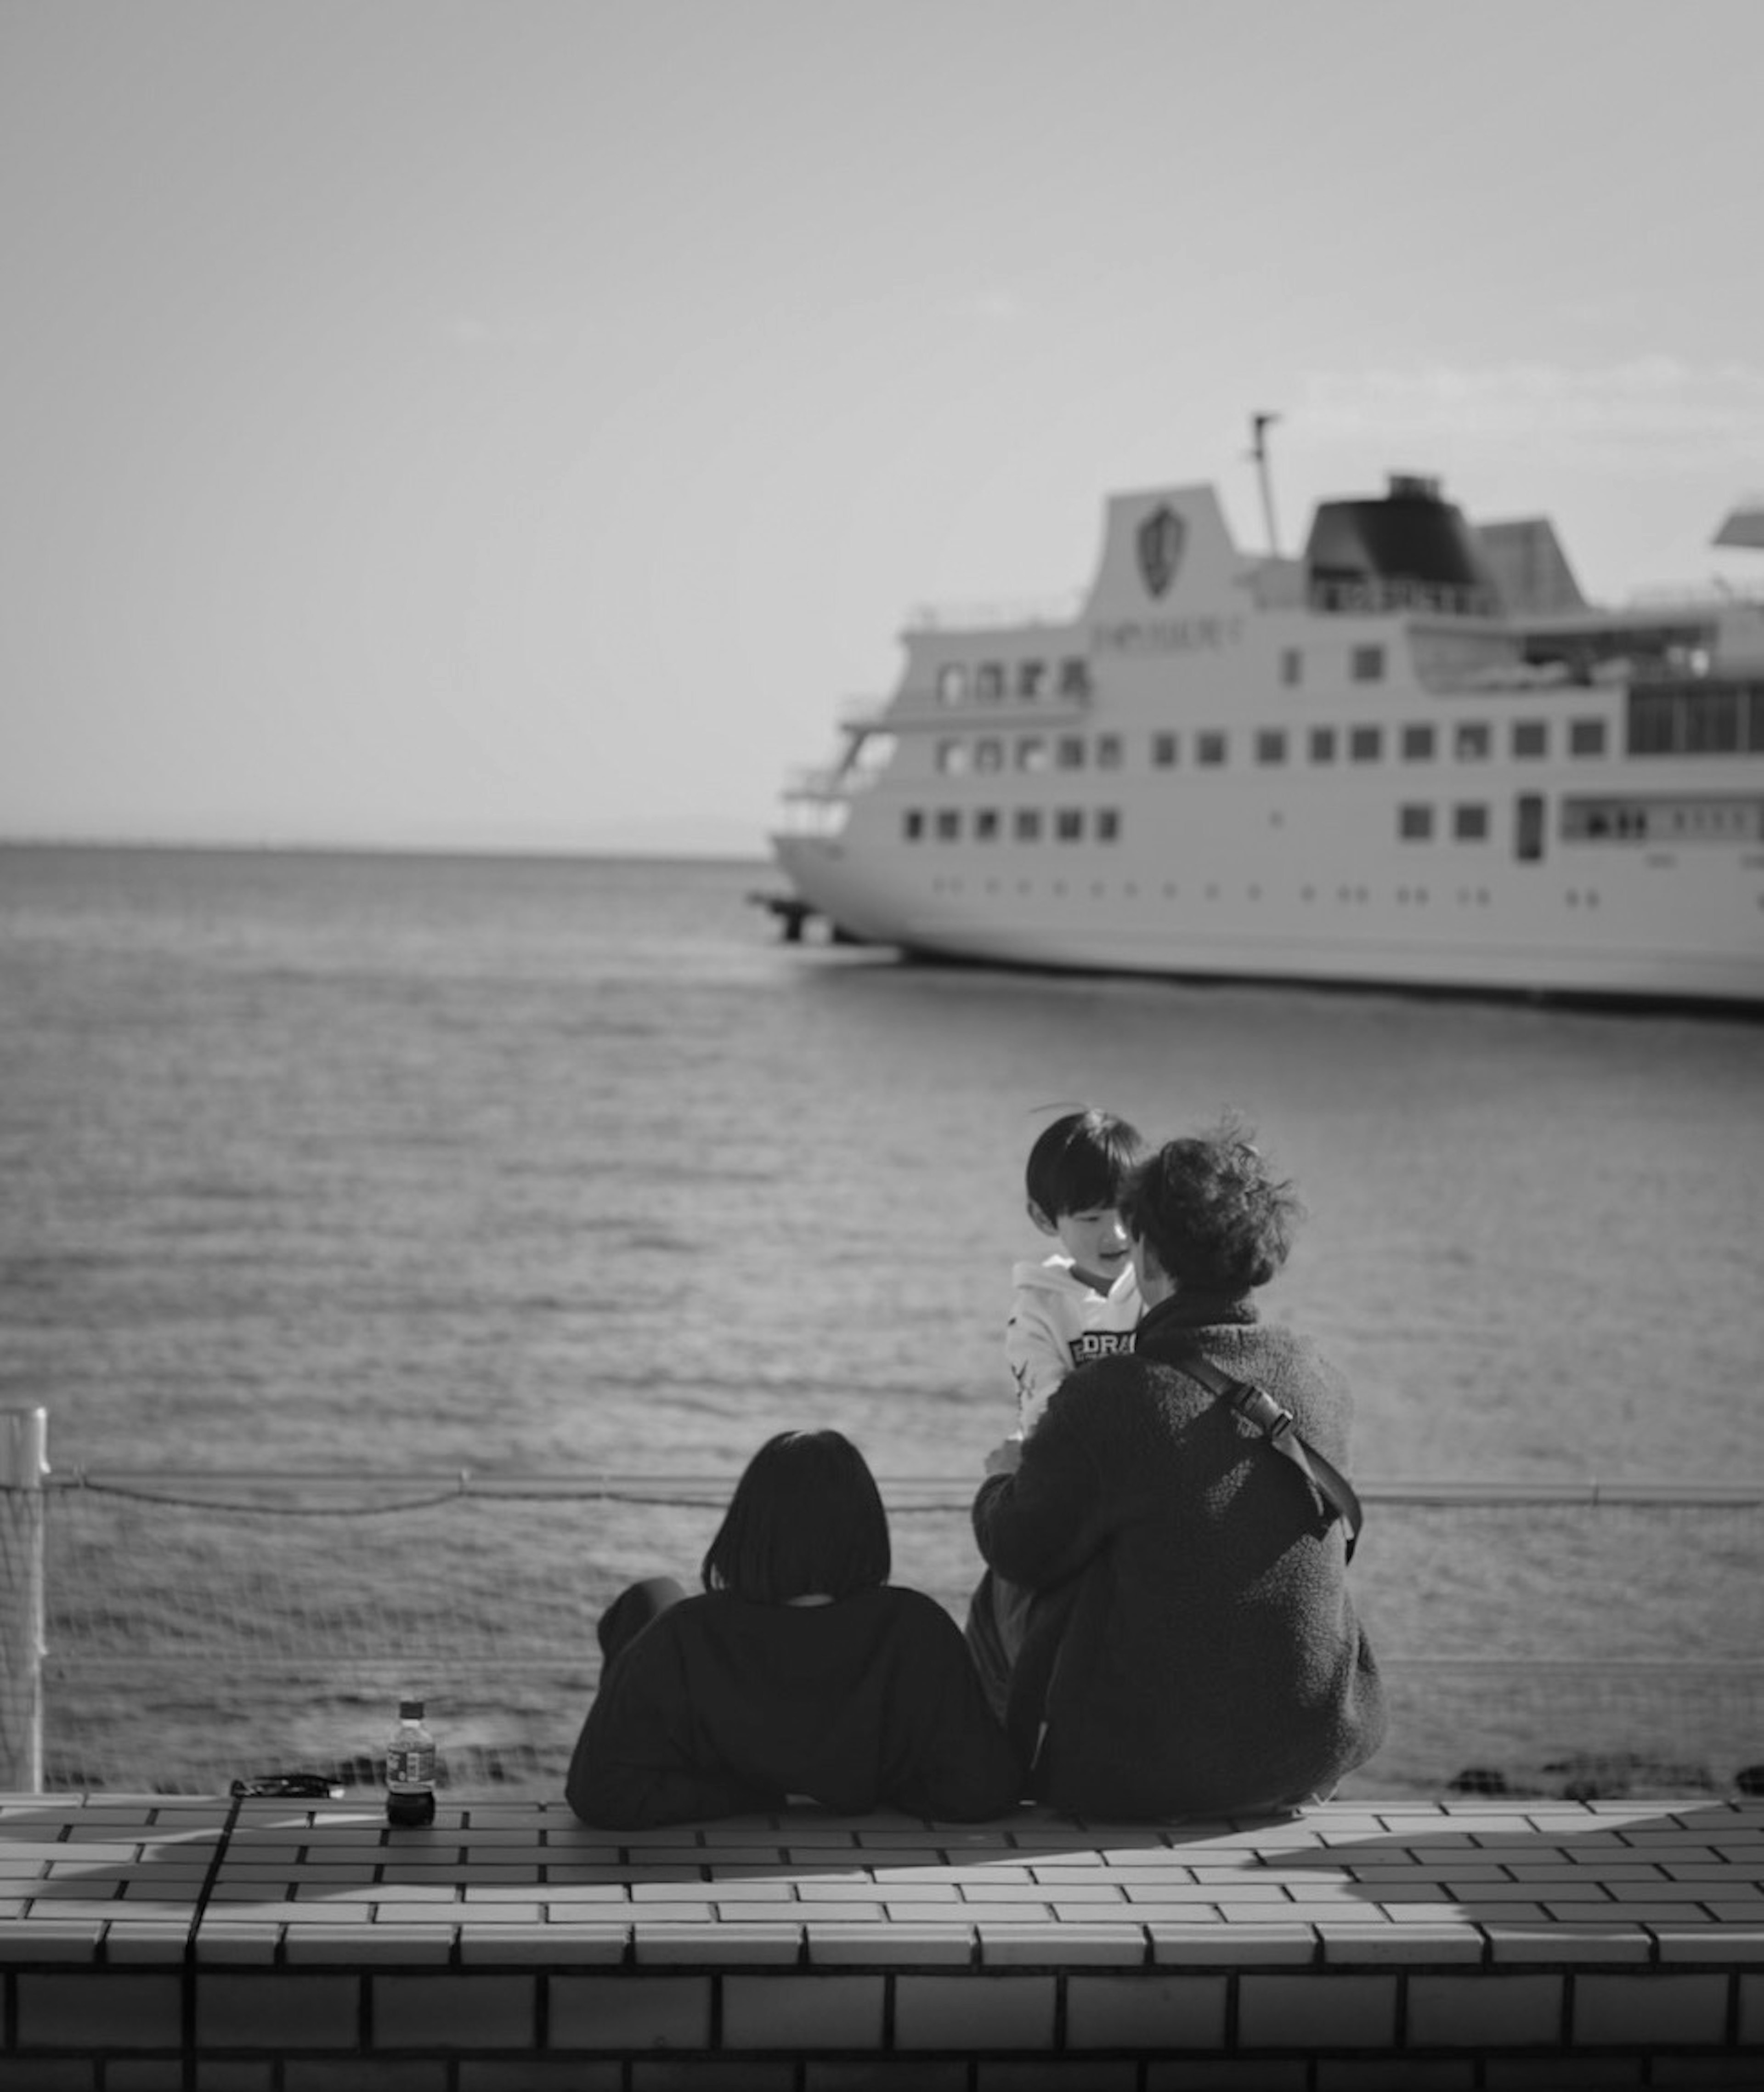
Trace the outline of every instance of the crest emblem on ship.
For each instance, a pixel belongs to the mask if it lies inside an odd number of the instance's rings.
[[[1162,597],[1173,581],[1181,558],[1186,532],[1183,520],[1167,506],[1160,506],[1140,525],[1137,534],[1137,551],[1141,573],[1149,591],[1155,598]]]

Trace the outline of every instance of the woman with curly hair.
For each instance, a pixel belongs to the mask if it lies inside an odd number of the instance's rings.
[[[1038,1593],[1011,1684],[1007,1727],[1033,1766],[1037,1796],[1080,1815],[1123,1818],[1283,1810],[1322,1796],[1378,1748],[1386,1722],[1379,1675],[1348,1590],[1344,1524],[1300,1469],[1214,1390],[1219,1374],[1260,1390],[1292,1417],[1297,1434],[1333,1468],[1346,1465],[1351,1400],[1345,1382],[1305,1338],[1262,1324],[1251,1295],[1283,1267],[1301,1211],[1290,1185],[1274,1176],[1242,1127],[1233,1122],[1159,1148],[1129,1180],[1120,1203],[1146,1308],[1132,1352],[1084,1365],[1062,1384],[1018,1457],[984,1482],[973,1508],[976,1538],[990,1568]]]

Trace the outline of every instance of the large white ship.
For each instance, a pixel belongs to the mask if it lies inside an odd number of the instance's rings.
[[[838,935],[921,953],[1028,966],[1679,1001],[1764,1001],[1764,599],[1721,589],[1605,609],[1586,603],[1547,521],[1470,525],[1430,480],[1402,477],[1382,496],[1322,504],[1300,559],[1240,552],[1211,486],[1168,487],[1111,496],[1096,579],[1068,616],[916,616],[894,696],[843,718],[837,759],[791,784],[775,852],[796,892],[783,910],[819,914]],[[1764,517],[1740,510],[1717,542],[1764,544]]]

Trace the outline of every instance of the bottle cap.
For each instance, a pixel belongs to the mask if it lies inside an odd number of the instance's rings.
[[[405,1698],[399,1701],[399,1716],[401,1719],[422,1720],[425,1710],[425,1703],[421,1700]]]

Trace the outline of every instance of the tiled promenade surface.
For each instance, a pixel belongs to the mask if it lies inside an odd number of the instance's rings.
[[[636,1835],[588,1830],[559,1805],[445,1800],[431,1829],[393,1831],[366,1805],[97,1796],[0,1798],[0,2090],[98,2092],[1177,2092],[1192,2086],[1309,2091],[1650,2085],[1764,2087],[1764,1802],[1332,1804],[1284,1822],[1080,1826],[1035,1810],[980,1828],[800,1813]]]

